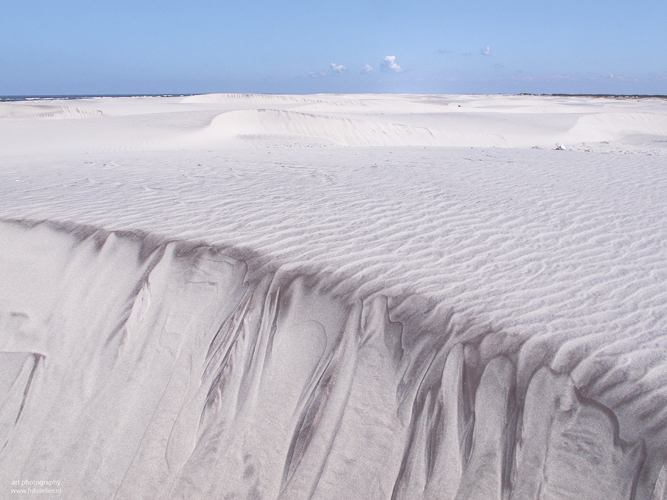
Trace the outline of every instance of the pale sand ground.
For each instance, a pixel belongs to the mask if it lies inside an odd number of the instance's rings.
[[[60,479],[65,498],[260,498],[666,498],[667,476],[667,191],[667,101],[519,96],[276,96],[213,95],[163,98],[126,98],[0,103],[0,256],[0,487],[5,495],[14,479]]]

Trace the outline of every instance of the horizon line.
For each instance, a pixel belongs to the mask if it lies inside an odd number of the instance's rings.
[[[567,97],[615,98],[626,99],[645,99],[650,98],[667,99],[667,95],[659,94],[623,94],[593,93],[543,93],[539,94],[523,92],[519,93],[434,93],[388,92],[377,93],[371,92],[336,93],[282,93],[260,92],[204,92],[202,93],[143,93],[89,94],[20,94],[0,95],[0,102],[24,101],[29,100],[70,100],[90,98],[144,97],[183,97],[199,95],[229,94],[252,95],[330,95],[412,95],[416,96],[441,95],[510,96]]]

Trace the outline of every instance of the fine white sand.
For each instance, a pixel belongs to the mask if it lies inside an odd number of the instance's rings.
[[[667,491],[667,100],[515,96],[318,95],[314,96],[208,95],[183,97],[46,100],[0,103],[0,497],[11,496],[12,481],[60,481],[62,498],[465,499],[666,499]]]

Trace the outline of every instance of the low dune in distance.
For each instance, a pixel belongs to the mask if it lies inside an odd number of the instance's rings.
[[[603,151],[637,150],[647,153],[665,150],[664,136],[667,132],[667,101],[659,98],[635,99],[529,96],[311,95],[307,96],[214,94],[179,97],[90,98],[78,100],[47,100],[4,102],[0,108],[0,144],[4,155],[25,155],[27,151],[58,152],[190,150],[229,148],[356,146],[440,146],[455,147],[552,148],[557,142],[576,149]]]
[[[0,101],[0,497],[30,496],[25,487],[59,488],[62,498],[435,499],[667,499],[667,100],[581,97],[425,95],[267,95],[217,94],[196,96]]]

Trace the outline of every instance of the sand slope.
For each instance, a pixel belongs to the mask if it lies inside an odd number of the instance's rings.
[[[7,493],[13,479],[60,480],[65,498],[275,498],[622,499],[665,498],[667,479],[667,340],[667,217],[664,102],[564,98],[456,96],[271,96],[215,95],[180,98],[95,99],[62,103],[70,109],[100,110],[98,114],[38,110],[60,102],[0,103],[0,216],[0,487]],[[604,141],[565,150],[552,149],[568,135]]]

